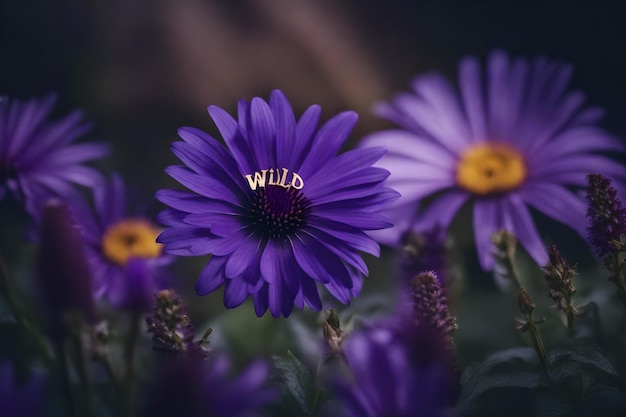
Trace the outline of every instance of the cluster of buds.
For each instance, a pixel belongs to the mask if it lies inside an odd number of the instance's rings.
[[[586,177],[588,181],[587,198],[589,204],[587,212],[590,222],[587,228],[590,240],[597,253],[602,259],[606,268],[611,274],[609,280],[617,286],[617,293],[626,306],[626,211],[617,197],[617,193],[610,180],[599,174],[591,174]]]
[[[204,346],[211,329],[209,329],[200,341],[194,341],[195,329],[191,322],[187,313],[187,309],[183,301],[172,289],[168,290],[163,290],[155,294],[156,304],[151,315],[147,316],[145,320],[148,328],[147,331],[152,334],[153,350],[160,353],[176,356],[193,356],[197,355],[205,357],[208,353]]]
[[[535,305],[531,300],[526,288],[520,287],[518,291],[518,305],[520,310],[526,319],[521,322],[518,328],[521,332],[529,331],[532,339],[535,350],[541,365],[544,370],[548,370],[548,361],[543,342],[536,324],[543,323],[544,319],[535,320],[533,316]]]
[[[617,251],[626,249],[626,243],[622,241],[626,231],[626,209],[623,208],[621,202],[617,197],[616,189],[611,184],[611,180],[599,174],[591,174],[587,176],[588,183],[587,194],[587,199],[589,203],[587,214],[590,219],[590,224],[588,230],[590,240],[598,255],[603,258],[607,255]]]
[[[418,323],[428,324],[434,328],[452,344],[453,337],[458,327],[455,316],[451,315],[448,306],[448,301],[446,291],[442,286],[436,275],[433,271],[424,271],[411,280],[411,295],[413,307],[413,319]]]
[[[341,351],[341,345],[344,340],[346,335],[344,330],[341,329],[339,317],[337,311],[331,308],[329,311],[328,317],[323,321],[323,334],[324,340],[329,351],[327,357],[331,357],[337,354]]]
[[[545,275],[545,280],[549,290],[549,297],[553,299],[557,304],[558,309],[566,312],[571,301],[572,296],[576,290],[573,284],[573,280],[575,272],[575,267],[570,267],[566,259],[559,252],[554,244],[549,249],[549,263],[542,268]]]

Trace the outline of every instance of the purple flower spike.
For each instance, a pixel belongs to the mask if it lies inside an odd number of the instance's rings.
[[[584,108],[584,95],[565,90],[573,72],[569,65],[540,58],[531,61],[520,58],[511,58],[505,53],[498,51],[489,55],[484,76],[478,60],[472,57],[464,59],[459,65],[459,90],[437,73],[419,77],[413,83],[413,92],[398,94],[391,103],[378,106],[378,114],[398,124],[402,128],[374,133],[362,141],[365,146],[385,146],[390,150],[377,165],[392,172],[388,184],[402,194],[388,214],[396,227],[375,234],[380,241],[397,245],[402,232],[410,228],[427,229],[438,223],[447,228],[461,207],[467,203],[472,205],[475,240],[480,264],[486,271],[494,268],[490,235],[497,230],[510,230],[529,254],[540,265],[546,265],[548,257],[529,210],[529,206],[585,235],[585,201],[576,191],[586,186],[586,173],[595,172],[623,181],[626,177],[626,167],[601,153],[624,152],[624,144],[595,125],[603,114],[598,108]],[[433,196],[427,205],[423,201]]]
[[[321,109],[314,104],[296,121],[291,106],[282,92],[274,90],[268,103],[259,98],[239,102],[238,122],[219,107],[209,106],[209,112],[226,143],[226,147],[204,132],[191,128],[180,128],[179,134],[183,141],[174,143],[172,149],[185,165],[168,167],[167,173],[191,191],[160,190],[155,197],[171,207],[161,214],[160,220],[170,227],[157,238],[169,253],[187,256],[213,254],[196,283],[198,295],[206,295],[225,285],[224,303],[227,308],[236,308],[252,294],[256,315],[261,316],[269,309],[273,317],[288,316],[295,305],[302,310],[305,304],[316,310],[323,308],[316,284],[321,283],[334,297],[346,304],[360,292],[363,277],[368,271],[359,251],[379,256],[379,245],[363,231],[381,229],[392,226],[379,212],[396,197],[398,193],[382,185],[389,172],[370,166],[386,153],[383,148],[359,149],[336,155],[356,122],[358,116],[353,112],[340,113],[317,130]]]
[[[278,399],[278,392],[264,387],[269,371],[268,366],[263,362],[258,361],[251,364],[237,377],[229,377],[229,362],[227,356],[219,356],[208,360],[203,360],[197,357],[181,358],[171,358],[163,363],[161,370],[154,379],[155,383],[143,415],[147,417],[168,417],[176,415],[191,417],[249,417],[260,416],[260,408]]]
[[[413,326],[411,322],[397,323],[401,328],[394,328],[393,323],[380,323],[374,327],[352,334],[343,345],[342,350],[352,376],[346,379],[338,381],[336,386],[339,399],[348,417],[436,417],[445,415],[448,408],[455,400],[458,393],[458,380],[448,348],[440,333],[427,325]]]
[[[38,267],[38,275],[43,295],[46,301],[52,334],[59,337],[64,336],[63,317],[66,312],[75,311],[80,313],[91,322],[95,322],[97,318],[92,291],[92,278],[78,227],[67,205],[59,200],[55,199],[49,201],[43,208],[40,224],[40,249]]]
[[[89,187],[95,186],[100,179],[99,173],[93,169],[83,165],[84,162],[104,157],[108,152],[106,145],[93,143],[71,144],[89,129],[89,125],[82,123],[82,112],[75,111],[59,121],[51,122],[48,119],[56,98],[52,95],[40,100],[33,99],[26,101],[10,100],[6,97],[0,96],[0,201],[8,195],[20,201],[31,216],[38,216],[40,207],[50,198],[56,196],[69,196],[73,190],[71,184],[78,184]]]
[[[587,216],[590,220],[590,224],[587,229],[589,234],[589,238],[599,257],[603,257],[616,249],[612,242],[621,242],[621,236],[626,235],[626,209],[624,209],[621,202],[617,197],[617,192],[611,184],[611,180],[599,174],[589,174],[588,177],[587,199],[589,204],[587,211]]]
[[[153,303],[153,295],[155,291],[165,288],[168,279],[163,267],[171,263],[173,257],[163,254],[162,245],[155,242],[161,230],[145,217],[127,214],[125,186],[120,176],[114,175],[110,181],[101,183],[94,191],[94,200],[95,210],[91,210],[81,199],[74,199],[72,206],[81,229],[89,261],[94,277],[94,291],[97,298],[106,298],[115,307],[141,311],[148,311]]]

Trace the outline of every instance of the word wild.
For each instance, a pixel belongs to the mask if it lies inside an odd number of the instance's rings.
[[[258,186],[262,188],[268,185],[274,185],[286,188],[292,187],[299,190],[303,188],[304,182],[302,178],[296,172],[292,172],[291,182],[287,183],[286,182],[289,171],[287,168],[282,168],[282,176],[280,170],[281,169],[265,169],[255,173],[245,175],[251,189],[256,190]],[[269,171],[269,178],[267,178],[267,174]],[[276,174],[276,177],[273,175]]]

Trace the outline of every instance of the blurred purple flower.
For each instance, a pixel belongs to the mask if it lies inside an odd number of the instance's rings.
[[[363,275],[369,272],[358,251],[379,255],[379,245],[363,231],[381,229],[391,225],[379,212],[398,194],[382,185],[389,172],[370,166],[386,152],[380,148],[354,150],[335,156],[358,119],[354,112],[342,112],[317,130],[321,108],[313,104],[296,123],[291,106],[282,92],[275,90],[267,103],[260,98],[239,102],[238,123],[221,108],[210,106],[208,111],[226,142],[227,148],[204,132],[191,128],[180,128],[179,135],[185,141],[173,143],[172,150],[187,166],[170,166],[167,173],[192,191],[160,190],[157,199],[172,207],[161,214],[160,220],[170,227],[158,237],[169,253],[188,256],[214,254],[195,284],[198,295],[208,294],[225,284],[224,303],[227,308],[238,307],[252,293],[256,315],[262,316],[268,308],[274,317],[289,316],[294,304],[301,310],[305,304],[318,311],[322,307],[316,284],[321,283],[334,297],[346,304],[360,292]]]
[[[111,180],[101,183],[99,187],[94,188],[94,202],[95,210],[90,210],[82,200],[75,199],[73,206],[77,219],[80,225],[94,279],[94,292],[97,298],[107,298],[114,307],[146,311],[153,305],[154,300],[153,296],[154,292],[166,286],[167,276],[162,267],[172,262],[171,256],[162,254],[162,245],[155,242],[161,230],[147,218],[127,215],[125,186],[120,176],[114,175]]]
[[[569,226],[585,237],[584,221],[586,206],[584,199],[572,190],[585,186],[585,175],[590,172],[599,172],[611,177],[625,179],[625,167],[599,152],[624,152],[624,144],[594,125],[603,115],[598,108],[583,108],[584,97],[581,93],[565,91],[572,72],[571,66],[541,58],[530,61],[520,58],[510,59],[504,52],[494,52],[488,58],[485,83],[481,79],[480,63],[474,57],[466,58],[460,63],[458,93],[441,75],[433,74],[417,78],[412,85],[415,92],[398,94],[390,104],[382,104],[377,108],[378,114],[400,125],[404,130],[391,130],[374,133],[363,141],[364,146],[386,146],[390,151],[377,165],[392,172],[389,184],[401,193],[402,197],[396,201],[389,215],[396,227],[375,234],[383,242],[396,244],[401,233],[417,223],[426,228],[438,223],[447,227],[463,204],[470,202],[473,206],[473,224],[479,260],[484,270],[491,270],[494,264],[490,239],[492,232],[503,229],[512,231],[525,249],[539,265],[547,264],[547,253],[532,219],[528,206]],[[417,217],[415,212],[424,199],[435,196]]]
[[[21,202],[30,215],[37,216],[41,204],[53,196],[67,196],[73,192],[71,183],[93,187],[100,178],[99,172],[83,165],[84,162],[102,157],[108,153],[107,145],[94,143],[70,144],[89,129],[89,125],[82,123],[82,112],[75,111],[59,121],[52,122],[48,120],[55,102],[55,96],[51,95],[41,100],[32,99],[27,101],[11,100],[0,95],[0,201],[9,195]]]
[[[78,311],[87,319],[93,323],[97,319],[92,290],[92,278],[78,227],[67,205],[58,199],[49,201],[44,207],[41,215],[39,237],[40,248],[38,270],[38,277],[45,300],[51,327],[51,332],[58,338],[64,337],[65,333],[63,315],[70,311]]]
[[[435,271],[440,283],[445,287],[448,283],[449,270],[446,258],[448,246],[447,236],[444,228],[437,224],[433,227],[427,230],[417,231],[410,231],[403,234],[402,239],[402,251],[400,251],[398,262],[399,274],[403,284],[409,283],[414,277],[427,270]]]
[[[15,371],[14,366],[10,363],[6,362],[0,364],[0,414],[5,417],[33,417],[43,415],[44,389],[44,381],[43,374],[39,372],[33,372],[28,377],[25,375],[18,375]]]
[[[611,242],[621,242],[621,236],[626,235],[626,209],[623,208],[622,203],[617,197],[617,191],[611,184],[611,180],[599,174],[588,174],[587,200],[589,204],[587,211],[590,223],[587,228],[589,235],[589,239],[595,249],[598,256],[603,257],[609,253],[613,252],[617,249]]]
[[[412,321],[404,320],[397,323],[387,322],[378,323],[365,330],[353,333],[342,345],[342,351],[352,375],[350,378],[338,381],[336,386],[339,399],[348,417],[435,417],[444,415],[447,409],[455,400],[458,393],[458,381],[449,349],[440,332],[424,323],[416,326]]]
[[[143,415],[147,417],[168,417],[176,415],[191,417],[245,417],[260,416],[259,409],[278,399],[278,392],[263,387],[268,375],[268,366],[264,362],[258,361],[251,364],[240,374],[235,377],[229,377],[229,362],[226,356],[221,355],[204,361],[197,357],[171,358],[163,362],[161,368],[154,378],[154,384]]]

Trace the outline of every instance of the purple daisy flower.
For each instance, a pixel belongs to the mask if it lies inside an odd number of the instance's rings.
[[[89,129],[89,125],[81,122],[82,115],[81,111],[75,111],[59,121],[52,122],[48,120],[56,99],[52,95],[40,100],[33,99],[26,101],[13,100],[0,96],[0,201],[9,195],[21,202],[30,215],[37,215],[40,205],[52,196],[68,196],[73,191],[71,183],[92,187],[100,180],[100,176],[94,169],[84,166],[84,162],[102,157],[108,153],[107,145],[94,143],[70,144]]]
[[[485,271],[493,268],[491,233],[500,229],[506,229],[514,233],[524,248],[539,265],[547,264],[547,253],[534,224],[528,206],[567,225],[585,237],[585,199],[575,192],[586,185],[585,177],[588,172],[598,172],[614,178],[625,179],[625,167],[605,156],[601,152],[624,152],[624,144],[594,125],[603,116],[600,109],[583,107],[584,97],[581,93],[565,91],[573,70],[569,65],[540,58],[530,61],[520,58],[510,59],[504,52],[494,52],[488,58],[485,84],[481,80],[481,71],[479,61],[472,57],[462,60],[459,69],[459,92],[438,74],[419,77],[413,83],[414,92],[398,94],[390,104],[382,104],[377,109],[379,114],[400,125],[404,129],[378,132],[365,139],[363,144],[369,146],[386,146],[390,151],[377,165],[392,172],[389,184],[402,194],[389,214],[396,227],[376,234],[380,240],[392,244],[397,243],[401,233],[412,227],[431,227],[436,223],[448,226],[462,205],[470,201],[473,206],[473,224],[479,260]],[[416,218],[414,213],[424,199],[433,196],[431,200]]]
[[[458,378],[455,372],[450,352],[439,332],[426,325],[415,326],[410,322],[383,322],[364,330],[352,334],[342,346],[342,352],[352,377],[338,380],[335,387],[338,397],[347,417],[432,417],[443,416],[458,394]]]
[[[115,307],[143,310],[149,309],[153,303],[153,292],[164,287],[167,280],[162,267],[172,262],[171,256],[164,255],[161,244],[156,243],[156,238],[161,230],[147,218],[127,214],[125,188],[122,178],[115,174],[111,180],[103,183],[94,189],[94,202],[95,210],[91,210],[80,200],[74,201],[74,210],[83,235],[88,259],[93,273],[94,291],[97,298],[107,298]]]
[[[238,307],[251,293],[257,315],[262,316],[268,308],[274,317],[288,316],[295,305],[302,310],[305,304],[318,311],[322,306],[316,284],[321,283],[334,297],[346,304],[360,293],[363,275],[369,273],[359,251],[379,256],[379,245],[363,231],[381,229],[392,225],[378,212],[398,194],[382,184],[389,172],[370,166],[386,152],[381,148],[359,149],[335,156],[358,119],[355,112],[340,112],[317,131],[321,108],[314,104],[296,121],[291,106],[282,92],[274,90],[268,104],[260,98],[239,102],[238,122],[220,108],[211,105],[208,110],[226,143],[226,147],[204,132],[191,128],[180,128],[179,135],[185,141],[172,144],[173,151],[187,166],[170,166],[166,172],[194,193],[164,189],[157,193],[157,199],[172,207],[162,213],[160,220],[170,227],[159,236],[158,241],[166,245],[166,251],[179,255],[213,255],[196,283],[196,293],[206,295],[225,285],[224,303],[227,308]]]
[[[267,364],[260,361],[253,362],[240,374],[234,377],[229,376],[229,361],[226,356],[221,355],[205,361],[195,357],[173,359],[165,362],[155,377],[153,388],[143,415],[153,417],[178,415],[193,417],[197,416],[216,417],[226,416],[233,417],[249,417],[261,415],[258,410],[278,399],[278,391],[264,387],[269,371]]]

